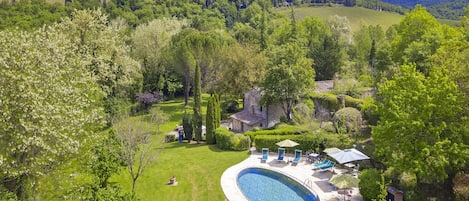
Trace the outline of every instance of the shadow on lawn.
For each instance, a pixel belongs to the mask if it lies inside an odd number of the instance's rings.
[[[251,153],[246,150],[239,151],[227,150],[223,150],[219,148],[215,145],[209,145],[204,142],[202,142],[198,144],[192,140],[190,145],[189,143],[188,145],[187,140],[186,140],[181,143],[177,142],[166,143],[164,146],[164,149],[173,149],[182,147],[189,148],[194,148],[204,146],[208,146],[209,150],[215,152],[246,152],[246,155],[251,155],[249,154]]]

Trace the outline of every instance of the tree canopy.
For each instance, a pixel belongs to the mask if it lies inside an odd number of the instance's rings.
[[[373,139],[376,146],[376,153],[380,156],[387,167],[393,167],[397,172],[408,173],[416,175],[418,183],[440,183],[454,175],[455,171],[463,167],[469,160],[469,150],[467,146],[467,133],[464,128],[468,122],[464,114],[463,97],[456,84],[449,78],[447,70],[443,67],[432,71],[428,77],[417,71],[415,65],[404,65],[399,68],[398,73],[394,75],[392,79],[386,81],[378,86],[378,98],[377,103],[380,120],[372,131]]]
[[[305,57],[305,49],[302,48],[295,43],[288,43],[284,45],[274,47],[269,51],[270,53],[271,62],[267,67],[266,74],[261,84],[261,88],[263,92],[263,96],[261,101],[264,105],[268,105],[278,103],[282,105],[285,116],[289,121],[292,117],[292,113],[294,102],[304,95],[308,94],[314,87],[314,71],[311,67],[313,60]]]
[[[88,61],[75,52],[81,50],[58,29],[52,28],[45,28],[34,32],[14,31],[3,31],[0,35],[0,54],[4,56],[0,60],[0,107],[1,114],[0,129],[0,167],[2,171],[0,176],[10,181],[11,191],[16,193],[20,199],[28,199],[27,187],[34,183],[34,179],[46,174],[60,165],[66,160],[78,152],[85,142],[94,138],[95,132],[102,126],[102,109],[99,105],[103,94],[96,82],[87,69]]]

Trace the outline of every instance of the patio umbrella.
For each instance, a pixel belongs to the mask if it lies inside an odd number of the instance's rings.
[[[288,139],[281,141],[276,143],[276,145],[280,146],[281,147],[293,147],[298,145],[300,144],[296,142]]]
[[[334,175],[329,181],[329,183],[333,184],[335,186],[340,189],[344,189],[358,187],[359,179],[350,175],[346,174],[336,174],[338,175]]]
[[[347,163],[352,161],[365,160],[370,158],[358,150],[351,148],[353,149],[347,149],[337,152],[332,153],[328,153],[328,155],[335,159],[335,160],[341,164]]]
[[[329,153],[327,154],[332,153],[343,151],[342,150],[335,147],[333,147],[329,148],[324,149],[324,151],[322,152]]]
[[[281,141],[276,143],[276,145],[278,145],[280,147],[293,147],[298,145],[300,144],[296,142],[288,139]]]

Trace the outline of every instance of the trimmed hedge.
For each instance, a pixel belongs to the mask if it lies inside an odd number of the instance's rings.
[[[364,101],[362,99],[354,98],[350,96],[346,96],[345,99],[345,106],[347,107],[351,107],[355,108],[359,110],[361,109],[361,105],[362,105]]]
[[[326,108],[331,111],[336,111],[338,108],[337,97],[338,96],[333,94],[324,92],[325,93],[316,93],[310,94],[310,98]],[[362,105],[364,101],[361,99],[354,98],[350,96],[346,96],[345,99],[345,106],[348,107],[352,107],[357,109],[360,110],[361,106]]]
[[[242,134],[235,134],[231,132],[226,128],[224,127],[220,127],[215,130],[215,134],[216,142],[217,147],[224,150],[246,150],[250,148],[250,142],[251,142],[249,137]]]
[[[336,111],[338,107],[337,98],[337,96],[333,94],[329,93],[314,93],[310,95],[310,99],[311,99],[316,102],[320,105],[326,108],[331,111]]]
[[[256,145],[256,150],[260,150],[263,148],[268,148],[273,151],[277,150],[278,146],[275,143],[286,139],[290,139],[300,144],[291,149],[300,149],[305,152],[310,150],[314,147],[318,147],[320,143],[323,143],[326,148],[328,147],[349,148],[353,144],[352,140],[348,138],[345,135],[331,134],[321,132],[319,133],[310,134],[292,135],[256,135],[254,139],[255,147]]]
[[[256,136],[259,135],[284,135],[301,134],[309,132],[308,130],[296,127],[291,125],[282,124],[277,126],[276,125],[277,129],[270,130],[268,129],[266,130],[250,131],[245,132],[245,135],[251,137],[249,138],[253,141]]]

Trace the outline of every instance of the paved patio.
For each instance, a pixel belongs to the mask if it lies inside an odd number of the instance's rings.
[[[258,167],[277,171],[289,176],[313,191],[318,196],[320,201],[333,201],[344,200],[344,196],[332,185],[327,181],[332,177],[333,173],[330,171],[326,171],[322,172],[317,170],[316,171],[312,170],[312,165],[303,157],[297,165],[292,165],[291,163],[276,161],[277,155],[276,153],[270,153],[267,162],[261,162],[262,153],[252,150],[249,158],[227,169],[223,174],[221,178],[221,185],[226,197],[226,200],[233,201],[248,201],[237,185],[237,176],[239,172],[246,168],[253,167]],[[346,200],[361,201],[363,200],[359,192],[358,188],[353,188],[351,197],[345,196]],[[347,169],[334,168],[334,173],[337,174],[343,173]],[[293,155],[288,154],[284,157],[285,161],[293,159]]]

